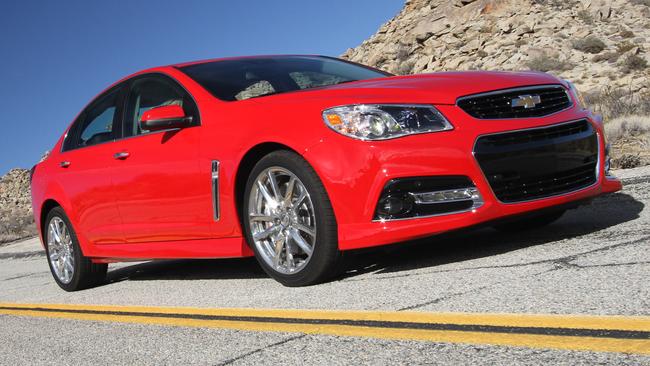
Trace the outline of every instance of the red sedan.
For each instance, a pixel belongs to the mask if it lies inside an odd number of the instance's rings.
[[[532,72],[452,72],[396,77],[375,69],[329,57],[303,56],[267,56],[211,60],[149,69],[121,80],[96,97],[76,118],[47,157],[32,169],[32,193],[35,217],[55,281],[66,291],[90,287],[104,281],[109,262],[179,258],[255,257],[269,275],[288,287],[313,284],[330,278],[342,251],[405,241],[484,223],[506,230],[546,225],[559,217],[566,210],[596,196],[621,189],[621,182],[609,174],[609,159],[601,121],[588,111],[572,84],[547,74]]]

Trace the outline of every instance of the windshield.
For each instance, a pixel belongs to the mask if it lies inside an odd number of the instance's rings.
[[[225,101],[234,101],[269,95],[332,85],[354,81],[385,77],[391,74],[367,67],[327,57],[285,56],[283,57],[265,57],[217,61],[180,67],[181,70],[201,85],[216,97]]]

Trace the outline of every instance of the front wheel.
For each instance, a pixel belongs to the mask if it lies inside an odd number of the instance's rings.
[[[267,274],[286,286],[305,286],[321,282],[334,275],[339,254],[336,222],[329,199],[321,182],[311,166],[298,155],[287,151],[276,151],[262,158],[254,167],[247,181],[242,219],[246,237],[258,261]]]

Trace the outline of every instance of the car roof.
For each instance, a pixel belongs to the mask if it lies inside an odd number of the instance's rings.
[[[272,55],[266,55],[244,56],[226,57],[185,62],[169,65],[168,66],[177,68],[181,68],[187,66],[222,61],[260,59],[288,58],[332,58],[332,57],[320,55],[298,54],[274,54]]]

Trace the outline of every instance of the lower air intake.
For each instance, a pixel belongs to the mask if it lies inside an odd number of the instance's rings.
[[[598,146],[597,135],[592,125],[586,120],[545,127],[483,136],[477,140],[474,151],[475,156],[496,197],[502,202],[513,203],[549,197],[569,193],[595,184],[597,180]]]

